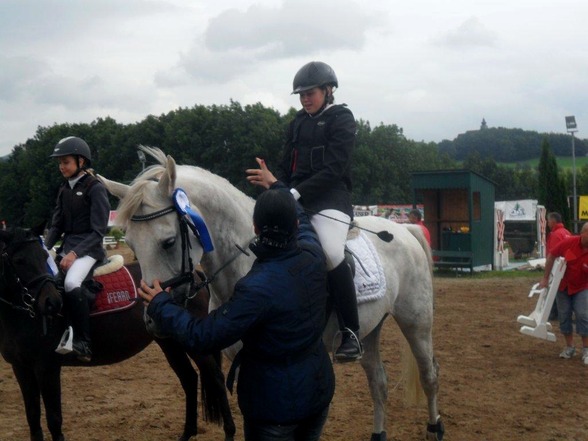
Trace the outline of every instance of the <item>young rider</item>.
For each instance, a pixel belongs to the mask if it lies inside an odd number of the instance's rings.
[[[317,233],[327,258],[328,279],[331,293],[337,310],[343,342],[335,352],[335,359],[342,362],[359,360],[362,354],[362,348],[359,338],[359,325],[355,287],[351,270],[344,258],[344,250],[349,224],[353,216],[351,201],[351,158],[356,136],[356,124],[352,112],[344,105],[335,105],[333,93],[338,86],[338,80],[332,68],[324,62],[313,61],[301,67],[294,77],[292,94],[299,94],[302,108],[290,124],[284,150],[284,156],[277,169],[275,178],[289,186],[293,195],[311,215],[311,222]],[[248,170],[250,183],[268,188],[271,183],[255,179],[263,170]]]
[[[51,157],[58,159],[60,172],[66,180],[62,185],[59,191],[50,229],[45,242],[49,250],[63,236],[62,244],[57,251],[60,268],[64,274],[65,305],[74,330],[73,350],[81,361],[89,362],[92,356],[90,334],[89,313],[91,294],[81,285],[95,265],[106,257],[102,244],[103,237],[106,232],[110,208],[106,190],[102,183],[96,179],[90,169],[91,153],[89,146],[83,139],[71,136],[58,141]]]

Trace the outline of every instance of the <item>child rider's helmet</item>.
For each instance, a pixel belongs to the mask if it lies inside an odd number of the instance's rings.
[[[88,164],[91,160],[91,153],[90,149],[88,145],[83,139],[74,136],[70,136],[62,139],[57,143],[54,149],[53,154],[49,157],[58,157],[71,155],[76,156],[81,156],[85,158]]]
[[[338,81],[334,70],[326,63],[318,61],[313,61],[306,64],[298,70],[293,81],[293,89],[292,94],[297,94],[317,87],[330,86],[338,87]]]

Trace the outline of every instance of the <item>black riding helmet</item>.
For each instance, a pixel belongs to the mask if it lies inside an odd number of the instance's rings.
[[[74,156],[82,156],[86,159],[88,164],[91,160],[91,153],[90,149],[88,145],[83,139],[74,136],[70,136],[62,139],[57,143],[54,149],[53,154],[49,157],[58,157],[71,155]]]
[[[298,70],[293,81],[293,89],[292,94],[297,94],[317,87],[330,86],[338,87],[338,81],[334,70],[326,63],[318,61],[313,61],[306,64]]]
[[[91,159],[91,152],[89,146],[82,138],[71,136],[62,139],[57,143],[52,154],[49,156],[56,158],[70,155],[76,157],[77,169],[76,176],[81,170],[79,163],[79,157],[81,156],[85,158],[84,169],[90,167]]]
[[[277,189],[271,189],[265,191],[258,197],[254,208],[253,221],[259,232],[259,237],[261,242],[267,245],[278,248],[285,248],[289,242],[293,239],[298,227],[298,222],[295,201],[291,194]]]

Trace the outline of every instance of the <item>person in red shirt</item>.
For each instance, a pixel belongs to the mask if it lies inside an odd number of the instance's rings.
[[[552,212],[547,215],[547,224],[550,231],[547,237],[546,242],[546,255],[549,255],[552,249],[560,242],[564,239],[572,235],[572,233],[568,230],[567,230],[562,222],[562,215],[556,212]]]
[[[572,235],[570,231],[566,229],[562,222],[562,217],[560,213],[556,212],[552,212],[547,215],[547,224],[550,231],[546,239],[546,256],[550,254],[551,250],[564,239]],[[556,320],[558,317],[557,305],[555,301],[549,315],[549,320]]]
[[[426,239],[430,247],[431,245],[431,239],[429,230],[427,228],[422,220],[422,216],[420,210],[416,209],[413,209],[409,212],[408,217],[409,221],[411,224],[415,224],[420,226]]]
[[[540,283],[540,287],[547,287],[552,268],[557,257],[564,257],[566,261],[566,270],[559,287],[556,299],[558,311],[558,317],[560,324],[560,330],[564,337],[566,346],[560,354],[560,358],[570,358],[574,356],[576,351],[573,342],[573,328],[572,319],[574,314],[576,321],[576,333],[581,336],[583,346],[582,357],[584,364],[588,365],[588,223],[584,223],[579,236],[572,236],[565,238],[552,249],[546,260],[544,276]]]

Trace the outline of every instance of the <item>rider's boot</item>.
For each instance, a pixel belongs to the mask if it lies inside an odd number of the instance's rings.
[[[339,322],[342,337],[341,344],[334,354],[335,361],[342,362],[347,362],[359,360],[362,356],[363,348],[359,339],[359,324],[356,293],[351,269],[345,260],[334,269],[328,272],[329,290],[333,298]]]
[[[83,362],[90,362],[92,357],[90,330],[90,319],[89,315],[90,311],[88,297],[85,293],[83,288],[76,288],[65,294],[68,307],[69,317],[74,333],[73,344],[73,350],[76,354],[78,359]]]

